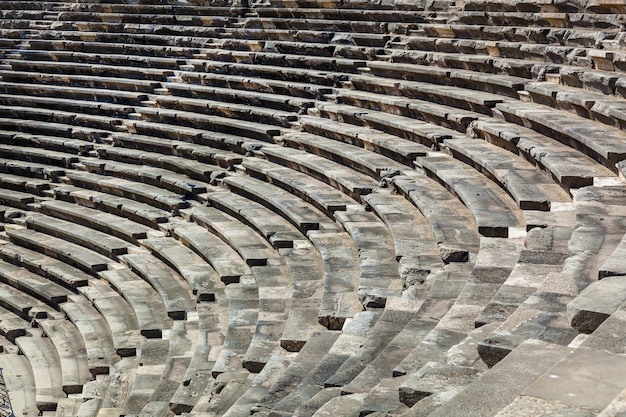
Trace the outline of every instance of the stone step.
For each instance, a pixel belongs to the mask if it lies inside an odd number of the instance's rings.
[[[184,320],[188,312],[193,311],[196,301],[191,289],[185,280],[171,268],[152,255],[147,253],[137,253],[135,254],[123,255],[122,261],[126,263],[136,274],[140,276],[156,290],[160,297],[169,317],[175,320]]]
[[[288,168],[265,160],[256,158],[246,158],[241,165],[246,169],[246,173],[252,177],[271,183],[306,201],[325,213],[328,216],[332,216],[335,211],[342,210],[346,210],[346,206],[357,204],[357,202],[339,190],[328,184],[297,170]]]
[[[35,405],[41,412],[55,410],[59,400],[66,398],[66,394],[63,390],[65,383],[63,377],[60,359],[51,341],[47,338],[43,338],[39,335],[33,336],[27,335],[16,339],[16,342],[21,351],[27,359],[32,369],[35,385]]]
[[[28,417],[39,415],[40,411],[37,407],[35,376],[27,358],[23,355],[4,353],[6,354],[0,355],[0,366],[3,370],[3,376],[9,395],[13,412]]]
[[[84,385],[92,376],[91,370],[101,367],[101,364],[88,362],[87,352],[81,336],[78,330],[70,321],[64,320],[39,320],[37,323],[47,337],[52,341],[60,360],[62,375],[63,391],[68,394],[72,394],[81,393]]]
[[[247,275],[251,274],[250,268],[242,257],[232,248],[220,238],[207,230],[206,228],[195,223],[177,222],[170,225],[173,235],[182,243],[194,251],[212,266],[225,284],[235,282],[239,282],[241,276]]]
[[[216,294],[222,287],[219,275],[208,263],[192,250],[175,239],[168,237],[161,237],[163,238],[143,239],[140,243],[152,252],[154,256],[161,260],[183,277],[188,284],[198,301],[215,301],[217,297]]]
[[[204,227],[221,238],[243,258],[249,266],[259,266],[266,265],[270,259],[278,257],[274,248],[251,228],[239,222],[231,216],[212,207],[196,207],[191,210],[189,217],[198,224]]]
[[[351,318],[364,309],[359,299],[360,271],[357,249],[349,235],[345,233],[332,233],[310,232],[308,237],[320,253],[324,267],[325,274],[324,292],[322,296],[322,304],[318,313],[318,320],[322,325],[330,330],[340,330],[347,319]]]

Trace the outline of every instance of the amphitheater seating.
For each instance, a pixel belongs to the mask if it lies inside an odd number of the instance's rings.
[[[624,411],[623,343],[624,209],[626,67],[622,1],[459,1],[217,0],[212,2],[159,0],[77,2],[0,0],[0,366],[15,415],[74,416],[359,416],[544,415],[617,416]]]

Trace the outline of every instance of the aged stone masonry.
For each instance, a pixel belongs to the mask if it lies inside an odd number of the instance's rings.
[[[388,0],[199,0],[24,1],[0,0],[0,366],[15,416],[63,417],[360,416],[442,417],[618,417],[626,414],[626,4],[623,0],[448,1]]]

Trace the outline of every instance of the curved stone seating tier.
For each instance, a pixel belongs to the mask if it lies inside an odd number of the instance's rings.
[[[150,227],[157,228],[159,224],[167,222],[171,216],[170,212],[155,207],[151,205],[139,202],[135,200],[116,196],[116,195],[68,185],[62,185],[54,188],[53,192],[56,198],[63,201],[76,203],[82,206],[95,208],[100,211],[110,213]]]
[[[138,201],[163,210],[170,210],[175,212],[181,209],[188,207],[189,203],[179,194],[164,190],[155,186],[138,183],[131,180],[102,175],[86,172],[78,172],[74,171],[65,173],[69,184],[101,192]],[[104,164],[96,160],[96,164]]]
[[[615,164],[622,159],[626,141],[626,136],[619,130],[608,127],[600,123],[591,121],[536,104],[531,105],[524,103],[502,103],[495,106],[502,113],[506,120],[523,126],[527,126],[537,131],[553,138],[573,148],[578,149],[604,165],[615,172]]]
[[[255,157],[244,159],[242,166],[246,169],[246,173],[251,177],[271,183],[308,202],[324,212],[328,216],[332,216],[334,211],[343,211],[350,205],[358,204],[354,200],[332,186],[309,176],[304,173]]]
[[[29,41],[30,47],[34,50],[39,50],[89,52],[98,52],[111,54],[134,55],[144,55],[158,57],[183,57],[191,58],[199,53],[201,50],[193,47],[193,45],[164,45],[142,44],[148,40],[144,38],[137,44],[100,41],[96,40],[84,41],[78,39],[74,39],[70,36],[63,36],[63,40],[49,39],[33,39]],[[117,34],[117,40],[123,34]],[[116,35],[112,34],[112,39]],[[132,37],[128,40],[133,41]]]
[[[535,291],[488,337],[480,343],[479,352],[486,363],[492,365],[508,354],[525,339],[531,338],[563,344],[570,343],[577,334],[577,330],[571,327],[566,314],[566,307],[585,287],[598,278],[602,265],[618,246],[624,234],[623,227],[618,225],[622,218],[620,197],[621,187],[586,187],[579,190],[574,199],[576,211],[574,225],[567,252],[562,248],[549,256],[546,250],[532,250],[522,256],[526,263],[554,265],[564,264],[561,271],[548,274],[544,281],[534,285]],[[603,203],[607,223],[588,214],[592,211],[596,212]],[[520,324],[520,316],[528,318]]]
[[[232,118],[250,121],[254,121],[288,128],[292,122],[297,121],[297,114],[280,110],[258,108],[254,106],[250,106],[242,104],[225,103],[211,100],[170,96],[157,96],[155,101],[158,108],[176,109],[185,111]]]
[[[546,83],[530,83],[524,88],[533,102],[568,111],[582,117],[599,121],[611,126],[621,128],[623,124],[621,110],[624,106],[624,101],[618,98],[600,93],[589,91],[580,91],[580,89],[575,87]]]
[[[292,293],[292,302],[279,345],[288,352],[299,352],[314,336],[316,332],[324,330],[318,320],[318,313],[322,302],[323,284],[325,280],[323,262],[315,246],[309,240],[295,241],[292,248],[279,248],[279,253],[284,261],[291,277]]]
[[[68,117],[64,117],[63,111],[82,113],[74,118],[73,123],[87,127],[93,127],[96,129],[103,129],[116,130],[116,128],[121,122],[115,118],[123,117],[127,117],[134,112],[133,108],[128,106],[113,104],[104,104],[71,99],[61,99],[54,97],[34,97],[12,94],[0,94],[0,101],[1,105],[0,110],[3,116],[22,114],[25,116],[30,113],[33,118],[42,119],[46,117],[45,112],[41,109],[36,113],[33,108],[53,108],[59,111],[51,120],[64,122]],[[97,115],[102,118],[96,122],[93,118],[93,114]],[[5,106],[11,106],[10,110]]]
[[[614,178],[614,173],[608,168],[598,163],[583,153],[549,137],[536,132],[528,128],[498,121],[491,121],[482,120],[471,123],[470,128],[473,134],[509,151],[522,155],[533,164],[550,173],[553,179],[567,190],[593,184],[596,178],[600,180]]]
[[[39,411],[36,400],[35,379],[32,368],[24,355],[13,354],[5,353],[0,356],[0,365],[3,370],[3,377],[7,386],[13,411],[29,417],[38,415]]]
[[[51,340],[59,357],[62,371],[63,391],[69,394],[82,392],[83,386],[91,377],[85,346],[77,329],[71,322],[64,320],[41,320],[36,323],[43,331],[47,338]]]
[[[187,283],[184,279],[169,267],[163,263],[159,262],[157,258],[150,254],[138,252],[133,254],[124,255],[120,258],[135,272],[151,285],[158,293],[167,311],[168,316],[176,320],[184,320],[188,312],[193,310],[195,302],[192,292]]]
[[[12,242],[24,247],[41,252],[61,260],[90,274],[95,274],[100,271],[108,269],[109,263],[114,263],[114,261],[102,255],[73,243],[39,232],[33,230],[16,228],[16,229],[5,230]]]
[[[0,262],[0,361],[16,414],[90,416],[251,415],[267,416],[378,415],[435,416],[466,414],[489,417],[552,413],[612,416],[623,410],[623,312],[624,192],[624,66],[623,3],[616,1],[407,1],[277,0],[258,2],[143,0],[128,2],[48,2],[0,0]]]
[[[37,147],[57,151],[73,151],[79,154],[85,154],[93,149],[93,144],[80,139],[74,139],[42,135],[34,135],[26,133],[3,131],[7,134],[2,136],[1,140],[3,144],[33,147]]]
[[[35,295],[30,295],[21,288],[15,285],[15,283],[7,279],[6,271],[1,286],[3,295],[2,306],[4,309],[19,317],[23,321],[30,322],[38,318],[43,319],[48,318],[57,319],[63,316],[49,306]],[[8,320],[3,331],[3,336],[8,340],[14,344],[15,338],[25,334],[25,331],[28,326],[16,327],[12,328],[11,321],[14,327],[19,322],[16,320]],[[3,262],[2,267],[6,266]]]
[[[567,248],[568,242],[572,235],[574,220],[574,209],[566,210],[562,207],[560,211],[553,213],[556,223],[542,228],[535,228],[530,231],[525,240],[525,248],[520,252],[517,262],[504,282],[486,305],[476,321],[477,327],[485,324],[504,321],[544,283],[549,281],[556,274],[561,273],[568,253]]]
[[[171,320],[167,317],[170,312],[170,305],[167,305],[167,300],[163,300],[161,293],[153,288],[149,283],[144,281],[142,277],[134,273],[129,269],[117,269],[101,272],[99,276],[113,288],[120,293],[132,308],[142,335],[153,338],[161,335],[163,329],[169,329],[171,326]]]
[[[405,166],[377,153],[357,148],[351,145],[339,143],[330,139],[309,133],[289,133],[278,138],[277,141],[283,145],[302,150],[338,162],[379,180],[394,173],[398,173],[405,169]]]
[[[435,146],[444,139],[456,138],[461,135],[450,128],[455,125],[448,123],[449,112],[432,112],[432,106],[429,107],[425,122],[421,116],[417,119],[383,111],[372,110],[345,104],[338,104],[318,103],[316,107],[323,116],[335,121],[348,123],[360,126],[364,126],[414,142],[429,147]],[[461,117],[461,119],[469,122],[474,119],[468,119]],[[420,115],[424,109],[420,103]],[[451,116],[453,124],[458,122]],[[434,114],[434,118],[429,117]]]
[[[396,83],[392,81],[386,87],[376,88],[377,94],[367,91],[339,90],[338,101],[343,104],[318,104],[317,107],[325,117],[342,120],[355,124],[364,124],[373,128],[391,133],[424,144],[435,141],[438,137],[450,137],[459,134],[455,131],[463,132],[472,121],[483,118],[481,114],[474,112],[407,98],[388,95],[387,91],[396,91]],[[389,122],[383,118],[388,115]],[[406,127],[398,126],[403,122]],[[429,122],[430,126],[423,122]]]
[[[419,156],[425,156],[430,149],[426,146],[389,134],[373,129],[370,129],[365,127],[347,126],[333,120],[304,116],[299,121],[304,131],[363,148],[366,150],[380,154],[409,166],[412,166],[414,160]]]
[[[288,65],[282,60],[277,58],[275,62],[260,63],[256,66],[254,62],[224,62],[216,60],[202,61],[197,66],[191,66],[186,70],[200,70],[210,73],[225,74],[231,76],[249,77],[276,80],[292,83],[297,83],[301,84],[308,83],[312,84],[314,91],[324,92],[326,88],[332,87],[335,82],[347,80],[348,75],[339,72],[336,64],[320,68],[317,66],[311,69],[303,68],[301,66]],[[301,57],[302,64],[306,63],[306,59]]]
[[[89,370],[93,376],[109,374],[111,367],[121,359],[115,350],[114,340],[111,331],[106,321],[94,306],[84,297],[78,295],[69,297],[71,302],[65,303],[61,306],[62,310],[77,329],[85,345],[87,359],[89,366]]]
[[[173,238],[167,237],[158,237],[160,238],[143,239],[140,244],[151,251],[155,257],[160,259],[178,272],[187,282],[192,290],[198,301],[216,301],[218,292],[219,294],[222,290],[220,283],[220,278],[216,271],[209,266],[202,258],[190,249]]]
[[[92,310],[93,307],[105,320],[111,335],[116,354],[122,357],[132,357],[137,354],[137,350],[145,338],[140,333],[138,319],[132,306],[118,293],[104,281],[95,281],[89,286],[81,287],[79,291],[84,298],[88,300],[92,304],[87,304],[80,302],[82,309]],[[147,335],[161,334],[158,332],[151,332]]]
[[[247,351],[250,347],[255,334],[256,326],[259,321],[259,293],[257,284],[252,276],[246,276],[241,278],[239,283],[233,283],[226,286],[225,291],[229,304],[229,311],[227,327],[224,336],[224,340],[211,371],[212,378],[217,378],[220,374],[244,371],[247,367],[263,365],[243,362]]]
[[[435,66],[414,64],[405,64],[393,62],[371,61],[366,64],[370,74],[375,76],[438,84],[455,86],[488,92],[514,98],[519,98],[519,91],[523,89],[525,84],[532,82],[528,79],[509,75],[489,74],[454,68],[443,68]]]
[[[22,132],[27,134],[31,133],[57,137],[89,141],[98,141],[109,136],[112,132],[81,126],[75,126],[59,123],[49,121],[44,123],[35,120],[7,118],[0,118],[0,125],[3,129]]]
[[[67,167],[78,161],[78,156],[64,152],[50,151],[35,148],[31,148],[19,146],[5,145],[0,145],[0,154],[4,157],[3,159],[21,160],[27,162],[42,163],[40,164],[56,166]],[[63,172],[62,170],[57,172],[57,176]],[[27,163],[22,164],[27,166]]]
[[[197,194],[206,192],[209,186],[204,180],[210,180],[212,175],[218,176],[224,173],[219,167],[198,163],[191,174],[195,177],[200,177],[200,180],[195,180],[186,175],[191,170],[187,169],[188,164],[184,160],[180,161],[177,157],[169,158],[134,150],[105,149],[101,148],[97,150],[101,158],[82,158],[81,162],[87,171],[93,172],[113,177],[120,177],[132,181],[143,182],[158,188],[162,187],[178,194],[192,198]],[[163,165],[169,167],[175,164],[176,170],[161,168]]]
[[[501,59],[525,59],[532,61],[559,65],[563,64],[584,67],[605,68],[608,64],[611,70],[624,67],[620,57],[615,57],[610,53],[597,52],[592,44],[590,48],[579,45],[568,45],[567,40],[553,41],[547,40],[541,44],[537,43],[528,43],[524,40],[516,42],[506,40],[502,41],[482,40],[475,38],[471,40],[445,37],[439,37],[437,33],[433,36],[406,36],[399,45],[394,45],[396,48],[401,45],[410,50],[442,52],[499,57]],[[595,44],[600,44],[601,31],[594,30],[594,34],[587,35],[595,40]],[[502,26],[502,31],[506,32],[507,28]],[[615,32],[608,36],[615,37]]]
[[[68,297],[72,292],[31,272],[24,268],[4,262],[0,263],[0,280],[5,283],[17,289],[35,297],[54,308],[58,310],[61,303],[66,302]]]
[[[284,81],[279,79],[275,79],[254,77],[248,77],[244,75],[231,75],[223,73],[202,73],[187,71],[181,71],[177,77],[172,77],[171,80],[175,80],[180,83],[219,88],[228,90],[232,89],[235,90],[250,91],[254,93],[266,93],[277,94],[281,96],[287,95],[296,103],[306,103],[306,99],[313,99],[332,92],[332,88],[328,86],[312,84],[305,82]],[[296,100],[296,98],[300,98],[305,100]]]
[[[304,235],[299,230],[280,215],[256,202],[252,197],[257,194],[252,194],[250,199],[231,192],[211,192],[206,195],[207,201],[211,206],[219,209],[253,228],[269,242],[275,249],[293,247],[295,241],[305,239]],[[307,228],[313,228],[312,225],[307,224]],[[235,186],[241,183],[234,181]],[[252,187],[258,185],[253,182]],[[248,195],[244,190],[243,194]],[[247,184],[242,181],[245,186]]]
[[[485,236],[494,236],[507,237],[514,234],[525,226],[521,212],[516,208],[516,204],[494,184],[483,182],[483,176],[472,171],[452,159],[432,154],[432,156],[418,158],[417,164],[422,167],[427,174],[440,182],[460,199],[468,208],[475,220],[478,227],[478,231]]]
[[[277,110],[297,113],[306,111],[306,109],[314,105],[314,101],[310,99],[305,99],[294,97],[290,95],[280,95],[276,93],[269,95],[255,91],[239,90],[228,88],[212,87],[201,85],[191,85],[184,83],[167,82],[166,87],[170,95],[177,96],[207,99],[207,106],[211,105],[212,100],[218,99],[219,101],[246,104]]]
[[[23,192],[4,189],[0,189],[0,202],[9,206],[17,208],[26,209],[28,205],[34,203],[35,198],[32,194]]]
[[[88,76],[95,77],[121,78],[138,79],[140,84],[144,80],[159,82],[168,80],[166,78],[174,75],[174,71],[170,69],[148,68],[135,67],[126,65],[92,64],[87,63],[44,61],[34,61],[18,59],[3,59],[2,62],[10,67],[14,71],[19,71],[29,73],[40,73],[60,75]]]
[[[251,268],[253,276],[258,288],[259,306],[259,315],[251,342],[242,360],[243,367],[253,373],[259,373],[271,361],[273,356],[278,356],[282,354],[281,344],[287,318],[291,311],[292,299],[292,285],[289,270],[284,264],[276,262],[273,266],[256,266]]]
[[[353,198],[358,200],[359,196],[368,194],[380,186],[375,180],[350,168],[316,155],[310,154],[306,152],[289,148],[282,148],[264,147],[262,151],[264,156],[270,161],[307,174],[334,187]]]
[[[170,408],[175,413],[192,411],[199,401],[203,393],[212,382],[211,370],[223,343],[228,313],[226,297],[218,297],[217,303],[220,303],[220,308],[216,310],[212,302],[210,309],[204,308],[210,304],[199,305],[197,309],[199,322],[197,342],[194,353],[184,374],[184,383],[179,384],[170,401]]]
[[[404,284],[400,279],[398,265],[395,253],[393,237],[387,227],[375,214],[360,210],[353,209],[345,212],[336,212],[335,217],[349,234],[357,248],[360,262],[359,299],[365,308],[383,308],[388,298],[399,296]]]
[[[113,89],[100,89],[38,84],[15,83],[3,81],[0,84],[0,91],[6,94],[18,95],[20,94],[47,97],[64,98],[70,100],[91,100],[122,105],[138,105],[149,97],[145,93],[125,91]],[[110,108],[115,110],[115,107]],[[59,103],[62,105],[63,101]]]
[[[358,292],[360,283],[360,276],[359,259],[356,246],[350,237],[346,232],[327,233],[321,232],[310,232],[308,236],[312,243],[319,251],[323,261],[325,274],[322,301],[318,317],[320,324],[332,331],[341,329],[345,321],[364,309],[360,301]],[[334,268],[333,265],[341,265],[341,268]]]
[[[203,128],[214,132],[232,134],[268,142],[272,141],[273,137],[281,133],[281,129],[277,127],[272,127],[262,124],[244,120],[231,119],[226,117],[196,113],[179,110],[159,108],[150,108],[144,107],[139,109],[142,120],[161,123],[165,122],[175,124],[179,124],[194,128]]]
[[[43,215],[32,215],[28,214],[25,220],[26,226],[30,229],[50,235],[76,244],[113,259],[118,259],[119,256],[128,253],[129,243],[121,239],[111,236],[99,231],[67,221]]]
[[[324,214],[304,201],[284,190],[273,185],[245,176],[238,176],[232,175],[223,179],[222,183],[232,191],[245,197],[257,202],[283,217],[297,228],[300,234],[288,227],[283,226],[284,231],[274,228],[263,233],[274,246],[284,246],[279,244],[279,239],[290,241],[303,238],[300,233],[306,233],[310,230],[337,230],[337,226]],[[208,193],[207,198],[211,204],[220,203],[221,197],[226,195],[219,193]],[[257,220],[253,220],[256,216],[248,215],[250,222],[268,221],[271,215],[262,216]],[[240,208],[239,215],[243,215]]]
[[[466,262],[478,253],[479,236],[478,229],[474,219],[467,208],[457,199],[435,181],[423,175],[415,176],[398,176],[393,179],[394,187],[417,207],[427,220],[434,235],[439,249],[440,256],[444,262]]]
[[[152,230],[145,226],[123,218],[91,208],[69,203],[59,200],[39,201],[39,209],[43,214],[82,225],[91,229],[100,231],[127,241],[136,244],[139,239],[145,239]]]
[[[154,93],[154,89],[161,88],[161,83],[157,81],[116,77],[107,77],[95,75],[81,75],[61,74],[27,71],[14,71],[0,70],[0,75],[5,82],[30,84],[38,84],[96,89],[99,90],[106,89],[147,93]]]
[[[86,286],[93,277],[79,269],[65,263],[57,259],[35,251],[10,243],[0,244],[0,257],[7,262],[20,265],[39,275],[44,276],[58,284],[74,291],[79,287]]]
[[[221,281],[227,284],[238,282],[242,276],[251,274],[250,268],[244,259],[232,248],[218,236],[210,232],[205,227],[195,223],[175,222],[177,223],[170,223],[171,233],[182,243],[194,251],[205,260],[213,267],[220,277]]]
[[[49,338],[44,338],[34,330],[33,334],[19,338],[15,341],[31,366],[34,375],[36,375],[35,382],[35,396],[37,408],[41,411],[52,411],[56,409],[56,403],[67,396],[63,390],[64,386],[64,382],[63,367],[57,352],[52,342]]]
[[[480,24],[451,22],[449,23],[421,25],[422,32],[431,37],[466,39],[474,39],[490,41],[513,42],[524,42],[541,44],[568,45],[587,47],[597,46],[604,42],[611,42],[615,40],[617,34],[615,29],[610,22],[605,28],[575,27],[576,28],[536,26],[485,26]],[[563,14],[554,14],[556,21]]]
[[[491,116],[495,105],[499,103],[510,101],[510,99],[495,94],[462,88],[442,85],[433,85],[418,81],[390,80],[380,79],[375,77],[358,75],[349,78],[352,87],[357,90],[389,94],[418,100],[431,102]],[[339,95],[345,94],[349,99],[351,92],[340,90]]]
[[[203,160],[207,158],[211,159],[215,158],[220,166],[230,162],[235,163],[238,156],[230,156],[226,154],[226,160],[221,159],[222,152],[216,152],[214,156],[212,151],[202,146],[213,148],[222,151],[229,151],[240,154],[244,154],[259,147],[266,142],[262,140],[220,132],[212,132],[202,129],[142,121],[125,121],[132,134],[113,133],[112,138],[114,144],[122,145],[129,148],[135,148],[153,152],[157,151],[165,154],[176,153],[175,147],[188,144],[181,149],[187,157],[191,156]],[[198,148],[192,149],[188,147],[193,144],[198,144]]]

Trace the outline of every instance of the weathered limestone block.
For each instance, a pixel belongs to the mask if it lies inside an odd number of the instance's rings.
[[[582,333],[592,333],[599,326],[626,301],[626,276],[613,276],[593,283],[583,290],[580,295],[570,302],[567,306],[567,318],[572,326]]]

